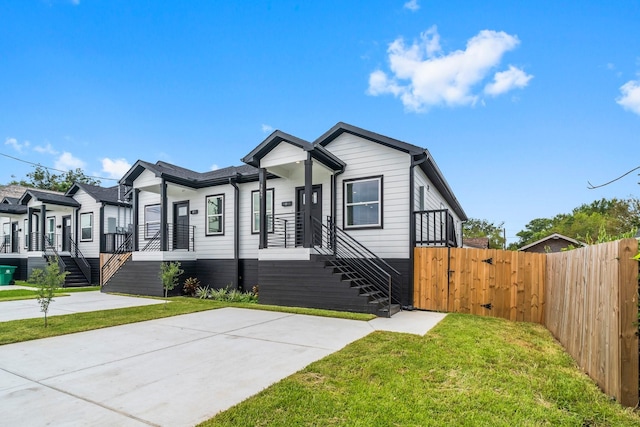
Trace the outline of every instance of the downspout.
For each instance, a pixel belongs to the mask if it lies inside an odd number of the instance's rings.
[[[100,224],[98,228],[99,234],[99,253],[103,253],[105,249],[105,245],[104,224],[105,215],[104,213],[105,205],[103,202],[99,210],[99,218]]]
[[[162,177],[161,184],[160,194],[161,204],[161,217],[160,221],[161,225],[160,232],[160,241],[161,251],[166,252],[168,249],[168,240],[167,236],[168,226],[167,188],[166,180]]]
[[[333,254],[335,257],[337,249],[335,241],[336,228],[337,224],[337,176],[345,172],[345,168],[338,171],[334,171],[332,178],[332,217],[330,226],[331,228],[331,233],[332,237],[331,246],[333,250]]]
[[[234,271],[235,275],[236,287],[241,290],[239,270],[239,188],[236,182],[238,177],[237,174],[235,178],[229,178],[229,184],[234,187],[234,254]]]
[[[410,234],[409,251],[409,261],[408,296],[408,304],[407,309],[413,309],[414,303],[413,299],[414,285],[414,253],[416,244],[415,215],[414,211],[415,207],[415,167],[425,162],[428,158],[427,154],[423,153],[420,159],[416,160],[414,159],[414,155],[411,155],[411,161],[409,177],[409,230]]]

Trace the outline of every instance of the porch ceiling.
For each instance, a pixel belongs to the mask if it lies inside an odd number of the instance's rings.
[[[196,189],[191,188],[177,184],[169,182],[167,182],[167,195],[173,198],[188,197],[196,193]],[[138,188],[142,191],[158,194],[160,195],[161,185],[160,183],[141,187]]]
[[[266,168],[268,172],[273,174],[281,178],[290,179],[297,179],[304,180],[304,170],[305,166],[303,161],[299,161],[271,166]],[[314,182],[322,180],[332,175],[333,171],[322,163],[312,159],[312,178]]]

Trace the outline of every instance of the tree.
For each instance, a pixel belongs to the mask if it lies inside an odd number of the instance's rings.
[[[468,238],[489,237],[489,248],[496,249],[500,249],[504,248],[505,240],[503,233],[503,228],[504,222],[497,225],[485,219],[477,219],[471,218],[463,224],[463,238]]]
[[[48,326],[47,317],[48,310],[57,289],[63,286],[67,272],[60,273],[57,257],[50,257],[47,261],[47,265],[44,270],[42,269],[34,269],[29,279],[29,282],[35,284],[37,287],[37,300],[40,305],[41,310],[44,314],[44,324],[45,328]]]
[[[640,200],[633,197],[628,199],[600,199],[589,204],[585,204],[573,209],[571,213],[557,215],[552,218],[537,218],[528,223],[523,230],[516,234],[520,239],[517,243],[510,245],[510,249],[516,249],[527,245],[555,233],[561,234],[587,243],[602,241],[604,235],[610,238],[632,234],[640,227]]]
[[[185,272],[179,267],[181,266],[180,262],[163,262],[161,265],[160,276],[164,291],[164,295],[166,299],[168,295],[168,291],[173,290],[178,283],[179,277]]]
[[[38,165],[33,171],[27,174],[27,179],[18,181],[14,180],[8,184],[13,185],[20,185],[39,189],[66,192],[76,182],[94,185],[99,185],[101,181],[85,175],[83,171],[79,168],[59,174],[53,174],[45,167]]]

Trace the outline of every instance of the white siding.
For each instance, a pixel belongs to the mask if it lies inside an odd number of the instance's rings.
[[[196,194],[190,198],[189,209],[199,211],[194,215],[190,215],[190,225],[195,226],[195,250],[199,259],[233,259],[234,255],[233,249],[234,241],[234,188],[230,185],[222,185],[198,190]],[[206,235],[206,226],[207,216],[205,200],[207,196],[220,195],[224,195],[223,216],[223,227],[224,234],[220,235]],[[170,218],[174,212],[169,212]],[[174,220],[171,218],[170,223]]]
[[[100,210],[101,204],[96,202],[94,198],[80,188],[73,197],[81,206],[78,210],[78,217],[77,215],[78,224],[75,223],[76,218],[74,214],[72,217],[72,229],[73,239],[77,244],[79,249],[86,258],[95,258],[99,257],[100,249]],[[80,226],[81,216],[84,213],[93,213],[92,224],[92,241],[81,241],[81,230]]]
[[[344,211],[343,196],[345,180],[379,176],[383,176],[383,186],[382,203],[383,227],[379,229],[346,230],[348,233],[380,257],[385,258],[409,258],[409,184],[410,156],[406,153],[361,138],[348,133],[344,133],[325,147],[347,164],[345,172],[338,176],[337,191],[337,226],[344,228]]]
[[[158,186],[161,182],[161,178],[156,177],[154,173],[147,170],[144,170],[136,179],[134,185],[135,188],[141,189],[154,186]]]
[[[307,152],[300,148],[283,141],[279,143],[279,144],[260,160],[260,167],[267,168],[273,166],[294,163],[298,161],[302,162],[307,159]]]

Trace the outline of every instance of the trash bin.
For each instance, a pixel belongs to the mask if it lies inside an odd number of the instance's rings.
[[[3,285],[10,285],[13,281],[13,276],[15,271],[17,267],[14,266],[0,265],[0,286]]]

